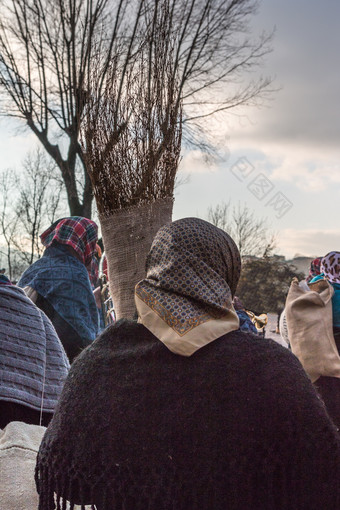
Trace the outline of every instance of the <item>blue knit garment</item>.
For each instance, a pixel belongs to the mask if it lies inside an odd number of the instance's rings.
[[[62,345],[51,323],[42,311],[38,309],[26,295],[23,290],[15,286],[0,285],[0,400],[14,402],[44,412],[53,412],[61,392],[64,380],[68,374],[69,363]]]
[[[46,249],[42,258],[38,260],[23,273],[18,283],[19,288],[29,286],[34,289],[52,305],[55,310],[67,323],[71,325],[83,340],[86,345],[95,339],[98,333],[99,329],[98,313],[87,270],[81,262],[68,252],[67,247],[62,245],[56,245]]]

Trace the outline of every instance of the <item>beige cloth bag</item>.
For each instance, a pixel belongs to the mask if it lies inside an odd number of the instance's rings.
[[[38,496],[35,483],[34,475],[37,455],[42,438],[47,428],[35,425],[31,425],[21,422],[11,422],[2,431],[0,428],[0,510],[33,510],[38,508]]]
[[[36,459],[43,436],[46,430],[45,427],[18,422],[10,422],[2,431],[0,428],[0,510],[36,510],[39,504],[39,500],[35,482],[35,473]],[[75,505],[73,510],[81,510],[80,506]],[[67,503],[66,510],[70,509],[69,503]],[[90,505],[83,508],[90,510]]]
[[[332,312],[332,298],[334,290],[327,280],[322,280],[310,285],[308,291],[300,286],[298,281],[295,277],[291,284],[288,294],[286,304],[286,314],[289,337],[292,351],[300,361],[312,382],[314,382],[321,376],[325,376],[340,377],[340,359],[333,335]]]

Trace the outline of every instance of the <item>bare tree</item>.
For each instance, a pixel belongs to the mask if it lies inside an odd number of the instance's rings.
[[[254,311],[257,315],[264,312],[270,312],[279,313],[283,310],[289,288],[293,277],[297,277],[300,280],[304,279],[304,274],[297,271],[296,267],[284,261],[282,261],[274,257],[266,257],[249,260],[243,265],[241,275],[237,289],[237,295],[247,309]]]
[[[212,224],[221,229],[231,234],[232,226],[231,227],[230,211],[231,205],[230,207],[230,202],[227,203],[223,202],[210,207],[209,206],[208,213],[208,219]]]
[[[23,163],[24,172],[18,184],[19,197],[16,209],[17,216],[20,221],[20,233],[14,239],[14,244],[20,252],[23,260],[28,264],[32,264],[35,257],[41,257],[42,247],[39,237],[42,231],[55,221],[57,213],[60,211],[60,202],[62,190],[62,182],[57,178],[56,171],[56,164],[38,147],[35,152],[28,154]]]
[[[183,121],[187,138],[193,143],[205,144],[200,119],[258,99],[268,89],[269,79],[242,82],[242,73],[258,65],[268,50],[269,37],[265,35],[255,42],[246,37],[249,19],[256,9],[255,0],[120,0],[58,0],[54,3],[47,0],[0,0],[1,15],[0,24],[0,83],[3,113],[24,120],[59,167],[65,184],[71,214],[90,217],[92,196],[90,179],[86,167],[83,150],[79,142],[79,134],[85,108],[88,103],[91,92],[88,88],[89,76],[96,77],[96,91],[100,98],[108,71],[116,68],[117,61],[124,62],[118,90],[118,102],[129,76],[128,67],[153,27],[153,15],[163,2],[167,4],[167,33],[153,35],[157,38],[163,37],[164,51],[169,51],[169,34],[175,42],[172,51],[173,73],[178,76],[177,111],[181,102],[184,107]],[[128,120],[115,116],[114,133]],[[82,175],[80,187],[77,181],[77,173]]]
[[[177,33],[176,62],[180,76],[180,96],[183,103],[183,128],[184,140],[192,145],[209,152],[213,143],[205,136],[208,117],[225,112],[243,105],[258,104],[270,91],[270,78],[260,76],[258,79],[247,79],[247,72],[252,71],[262,63],[264,57],[270,50],[272,34],[263,33],[256,41],[248,36],[250,31],[249,24],[251,16],[256,13],[258,1],[249,0],[188,0],[183,2],[179,0],[171,0],[171,10]]]
[[[14,248],[15,238],[17,234],[19,218],[11,208],[15,194],[16,182],[16,175],[10,170],[5,170],[0,176],[0,201],[1,205],[0,214],[0,242],[4,243],[0,253],[5,257],[8,270],[8,275],[11,280],[14,275],[15,264],[16,264]]]
[[[251,211],[246,204],[241,205],[239,202],[237,206],[231,206],[231,202],[225,203],[223,202],[208,209],[208,219],[211,223],[225,231],[233,238],[239,249],[241,257],[247,256],[252,256],[267,257],[271,254],[275,247],[275,235],[269,231],[267,221],[262,218],[256,218],[254,211]]]
[[[90,217],[92,197],[91,182],[86,171],[82,149],[79,143],[79,131],[87,94],[84,83],[90,70],[96,67],[98,56],[94,50],[94,42],[100,43],[101,53],[100,57],[104,64],[101,68],[103,74],[99,79],[105,74],[106,66],[111,59],[116,40],[123,23],[129,1],[125,0],[95,0],[90,2],[86,0],[58,0],[54,3],[47,0],[0,0],[0,83],[2,94],[2,109],[4,114],[22,119],[33,132],[60,169],[67,193],[71,214]],[[77,186],[77,172],[82,174],[82,187]]]
[[[38,148],[35,152],[29,153],[23,163],[24,172],[17,173],[13,170],[7,170],[0,175],[0,240],[1,266],[4,256],[6,261],[9,277],[17,279],[20,275],[34,260],[41,255],[42,247],[39,238],[42,231],[55,221],[57,215],[65,215],[66,201],[63,210],[61,203],[63,186],[55,165],[42,149]]]

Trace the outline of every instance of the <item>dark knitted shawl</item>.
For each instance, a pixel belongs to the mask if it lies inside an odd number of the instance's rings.
[[[340,446],[337,431],[327,415],[324,406],[295,356],[274,342],[241,332],[231,332],[200,349],[189,358],[173,354],[142,325],[123,320],[110,327],[76,359],[72,366],[54,417],[46,432],[38,455],[36,479],[40,498],[39,510],[51,510],[65,498],[76,504],[96,504],[98,510],[340,510]]]

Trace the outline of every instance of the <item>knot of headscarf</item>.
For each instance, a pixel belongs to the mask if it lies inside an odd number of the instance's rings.
[[[178,354],[189,356],[200,348],[230,331],[237,330],[239,326],[239,321],[232,303],[232,298],[235,293],[240,274],[241,264],[238,248],[230,236],[222,230],[203,220],[195,218],[186,218],[161,227],[154,240],[146,264],[147,277],[137,284],[135,291],[136,304],[140,321],[172,351]]]
[[[83,264],[90,269],[90,266],[96,253],[96,246],[98,235],[98,225],[93,221],[83,217],[73,216],[58,220],[53,224],[44,232],[40,236],[42,244],[47,248],[51,246],[53,242],[58,242],[58,243],[70,246],[78,255]]]

